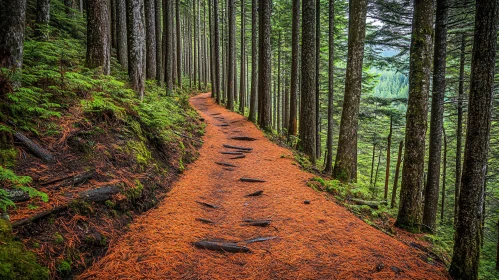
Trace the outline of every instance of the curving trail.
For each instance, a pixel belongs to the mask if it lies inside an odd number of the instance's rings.
[[[366,224],[352,214],[309,187],[305,184],[313,175],[300,170],[295,164],[290,151],[274,144],[265,138],[262,132],[240,115],[228,111],[214,103],[209,94],[202,94],[191,98],[190,102],[206,120],[207,126],[199,159],[190,166],[159,206],[131,223],[129,232],[110,248],[108,254],[81,275],[79,279],[446,279],[444,268],[423,262],[416,251]],[[250,253],[231,253],[205,250],[194,247],[193,242],[204,240],[242,241],[257,237],[278,237],[271,240],[247,244],[242,242],[238,243],[251,249]],[[234,150],[223,148],[223,143],[254,148],[245,158],[229,159],[235,155],[219,153]],[[270,225],[265,227],[248,226],[243,223],[244,219],[271,219]],[[228,139],[240,135],[253,137],[258,140],[249,142]],[[264,183],[239,181],[241,177],[264,179]],[[248,197],[244,196],[262,189],[263,195]],[[237,166],[232,169],[215,163],[226,162]],[[197,202],[204,202],[219,207],[210,208]],[[215,224],[202,223],[199,218],[210,220]],[[311,204],[303,204],[308,199]]]

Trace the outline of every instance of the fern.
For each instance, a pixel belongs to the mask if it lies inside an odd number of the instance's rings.
[[[0,182],[4,184],[9,185],[13,188],[19,189],[27,193],[31,198],[35,197],[39,197],[43,202],[48,202],[48,195],[29,186],[32,181],[32,178],[28,176],[18,176],[11,170],[0,165]],[[8,192],[3,189],[0,189],[0,210],[6,211],[8,207],[14,206],[14,204],[8,197]]]

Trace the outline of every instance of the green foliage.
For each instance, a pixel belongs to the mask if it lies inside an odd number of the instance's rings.
[[[60,244],[64,243],[64,237],[58,232],[57,231],[54,235],[54,242]]]
[[[48,202],[48,196],[44,193],[37,190],[29,186],[32,180],[30,176],[18,176],[11,170],[0,165],[0,181],[9,186],[13,188],[19,189],[27,193],[31,197],[37,197],[41,198],[43,202]],[[8,193],[4,189],[0,189],[0,210],[6,211],[8,207],[13,207],[14,205],[8,197]]]

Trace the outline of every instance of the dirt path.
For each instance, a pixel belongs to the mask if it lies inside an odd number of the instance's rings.
[[[207,126],[203,146],[200,150],[200,158],[190,166],[158,208],[137,219],[130,227],[130,232],[110,248],[108,255],[96,263],[82,275],[81,279],[316,279],[446,279],[441,267],[428,264],[419,259],[413,249],[369,226],[343,208],[306,186],[306,182],[314,175],[302,171],[295,164],[291,152],[272,143],[252,124],[243,117],[217,106],[206,93],[192,98],[191,103],[206,120]],[[262,242],[248,244],[240,243],[250,248],[251,253],[227,253],[195,248],[192,243],[203,239],[237,241],[270,236],[279,238]],[[223,143],[254,148],[242,159],[230,159],[233,155],[221,154]],[[244,219],[272,219],[270,226],[258,227],[241,225]],[[258,138],[252,142],[232,140],[228,138],[242,135]],[[268,182],[262,183],[240,182],[241,177],[261,178]],[[237,166],[232,172],[214,162],[227,162]],[[245,195],[263,189],[263,195],[255,197],[245,197]],[[211,203],[219,207],[214,210],[204,206],[195,201]],[[197,218],[209,219],[216,224],[201,223]],[[311,204],[303,204],[308,199]],[[225,123],[229,126],[216,126]]]

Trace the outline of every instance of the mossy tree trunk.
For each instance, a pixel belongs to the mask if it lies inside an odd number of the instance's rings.
[[[86,66],[89,68],[94,68],[101,67],[104,75],[110,75],[110,58],[111,46],[110,25],[110,21],[108,9],[108,0],[88,0],[87,19],[87,43]]]
[[[155,79],[156,77],[157,64],[156,63],[156,27],[155,22],[156,24],[155,13],[155,0],[144,0],[145,8],[145,16],[146,38],[146,79]]]
[[[128,46],[128,67],[129,81],[133,90],[135,90],[142,100],[144,95],[145,85],[145,48],[146,50],[145,41],[144,10],[144,4],[143,0],[126,0],[127,7],[127,24]]]
[[[290,96],[290,108],[288,130],[288,135],[296,135],[297,131],[297,108],[299,80],[299,71],[298,67],[299,57],[299,35],[300,15],[299,10],[300,4],[300,0],[293,0],[292,7],[292,48],[291,61]]]
[[[8,1],[0,1],[0,67],[20,71],[22,67],[23,57],[23,48],[25,32],[25,24],[26,2],[25,0],[8,0]],[[16,87],[20,86],[20,83],[14,81],[13,86]]]
[[[335,1],[333,0],[329,0],[329,28],[328,32],[329,40],[328,44],[329,44],[328,72],[328,121],[327,140],[326,147],[327,153],[325,167],[324,172],[329,175],[332,171],[333,157],[333,129],[334,95],[334,33],[335,19],[334,21],[335,13],[334,9]]]
[[[176,16],[175,14],[176,26],[176,40],[177,44],[176,48],[177,56],[176,74],[177,84],[180,88],[182,85],[182,59],[181,59],[183,47],[182,48],[180,17],[180,0],[176,0],[175,10]]]
[[[258,80],[258,34],[258,0],[252,0],[252,17],[251,22],[252,34],[251,38],[252,42],[251,46],[252,50],[251,57],[252,58],[251,63],[251,90],[249,108],[249,121],[256,122],[257,118],[257,114],[258,102],[257,104],[258,95],[257,91],[258,85],[257,86]]]
[[[400,206],[398,216],[395,225],[399,227],[412,231],[418,231],[421,223],[421,215],[425,153],[425,141],[427,126],[428,99],[430,83],[430,79],[434,30],[433,26],[434,4],[433,0],[414,1],[412,33],[410,52],[409,97],[406,118],[406,125],[404,163],[402,171],[402,181],[400,195]]]
[[[367,0],[360,0],[358,1],[350,1],[349,7],[348,52],[344,99],[336,157],[333,172],[333,177],[344,182],[356,181],[357,175],[357,140],[358,120],[362,82],[362,73],[364,50],[364,46],[367,6]]]
[[[157,79],[159,85],[162,85],[164,73],[162,65],[162,27],[161,22],[162,4],[162,0],[155,0],[155,25],[156,29],[155,33],[156,37],[156,81]]]
[[[235,22],[236,18],[235,13],[235,0],[228,0],[228,26],[229,30],[228,35],[228,48],[227,52],[228,70],[227,86],[228,90],[226,109],[233,111],[234,109],[234,103],[235,81],[235,64],[234,66],[235,58]]]
[[[473,280],[478,279],[478,273],[481,245],[481,241],[483,237],[482,218],[484,211],[483,205],[487,160],[489,145],[492,104],[494,85],[495,63],[497,44],[499,20],[499,0],[476,0],[475,29],[471,69],[468,118],[461,186],[461,191],[459,199],[459,211],[454,242],[454,251],[449,273],[456,280],[462,279]]]
[[[127,21],[126,16],[127,18],[126,9],[126,0],[116,0],[117,22],[116,26],[117,32],[117,57],[119,62],[124,70],[128,69],[128,58],[127,35]]]
[[[35,36],[40,40],[44,41],[48,39],[49,35],[50,10],[50,0],[37,0],[36,9]]]
[[[262,129],[270,131],[272,128],[272,118],[271,85],[271,39],[270,41],[271,33],[271,0],[259,0],[259,36],[258,75],[259,73],[258,80],[258,123]]]

